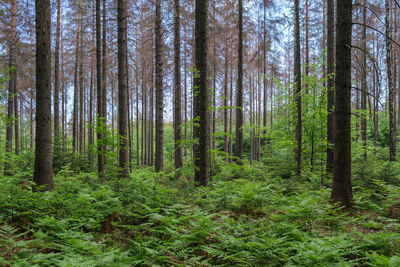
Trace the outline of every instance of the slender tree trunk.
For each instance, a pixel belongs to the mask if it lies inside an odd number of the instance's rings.
[[[95,55],[94,51],[96,51],[95,38],[95,5],[93,5],[92,14],[92,42],[91,63],[90,85],[89,104],[89,124],[90,126],[88,130],[88,141],[89,147],[88,154],[89,164],[92,168],[94,165],[94,158],[93,151],[94,139],[93,118],[93,113],[94,91],[94,86],[95,80],[94,82],[95,60]]]
[[[387,71],[387,75],[389,95],[389,127],[390,128],[389,135],[389,151],[390,149],[389,155],[390,161],[395,161],[396,155],[396,122],[394,106],[394,102],[395,94],[393,81],[392,70],[392,40],[391,42],[392,37],[391,18],[390,5],[389,0],[385,0],[385,4],[386,14],[385,18],[386,32],[386,55]]]
[[[327,86],[327,135],[327,161],[326,170],[328,175],[331,176],[333,171],[334,163],[334,152],[333,148],[335,127],[334,117],[335,91],[334,87],[335,81],[333,76],[334,72],[334,29],[334,0],[327,0],[327,71],[328,75]]]
[[[45,186],[39,190],[47,191],[53,189],[52,158],[52,144],[51,121],[51,23],[50,0],[36,0],[35,5],[36,44],[36,146],[35,150],[34,181],[37,186]]]
[[[127,142],[128,112],[127,99],[128,95],[127,72],[127,59],[126,61],[127,53],[127,48],[126,41],[127,43],[126,21],[126,5],[125,0],[118,0],[117,4],[118,24],[118,132],[121,138],[120,142],[119,153],[119,158],[120,178],[129,178],[129,169],[128,146]]]
[[[339,202],[347,208],[352,206],[351,162],[351,126],[350,122],[351,118],[351,47],[352,25],[352,0],[337,0],[337,5],[336,54],[335,88],[336,90],[335,101],[335,125],[336,127],[334,147],[334,168],[332,188],[331,199],[336,202]]]
[[[12,175],[9,171],[9,164],[10,156],[12,152],[13,135],[14,115],[14,104],[15,104],[14,100],[16,89],[16,69],[14,55],[15,51],[16,39],[16,20],[17,4],[17,0],[13,0],[11,3],[11,31],[9,43],[9,61],[10,77],[8,85],[7,121],[6,124],[7,125],[6,132],[6,158],[4,166],[4,175]]]
[[[263,75],[264,73],[263,80],[263,131],[263,145],[266,146],[267,142],[267,108],[268,102],[267,95],[268,97],[267,90],[267,66],[266,62],[267,50],[267,43],[266,18],[266,1],[264,1],[263,8]]]
[[[72,144],[73,150],[75,153],[78,149],[79,142],[78,135],[79,131],[78,126],[78,121],[79,99],[79,78],[78,73],[79,61],[81,60],[79,54],[80,56],[79,50],[81,33],[81,0],[79,0],[79,4],[78,19],[76,37],[75,57],[74,76],[74,90],[73,113],[73,130]]]
[[[207,186],[210,177],[209,144],[209,129],[208,106],[208,101],[209,95],[207,83],[207,28],[208,6],[208,0],[196,0],[195,5],[195,68],[196,72],[194,75],[194,94],[193,98],[194,106],[194,118],[198,126],[194,126],[194,134],[193,136],[195,141],[194,148],[194,156],[195,174],[194,181],[203,186]]]
[[[59,86],[60,82],[59,73],[60,73],[59,68],[60,49],[61,29],[61,0],[57,0],[57,13],[56,36],[55,58],[54,71],[54,94],[53,98],[54,102],[53,104],[54,116],[54,148],[53,169],[59,169],[60,145],[60,130],[59,101]]]
[[[295,0],[294,3],[294,36],[294,68],[295,90],[295,98],[297,114],[296,135],[297,146],[296,153],[296,172],[297,176],[301,176],[302,151],[302,108],[301,85],[301,73],[300,50],[300,32],[299,9],[299,0]]]
[[[103,134],[101,130],[100,131],[103,114],[102,95],[103,92],[102,87],[102,77],[101,46],[101,34],[100,11],[100,4],[101,0],[96,0],[96,76],[97,98],[97,138],[98,160],[98,178],[104,181],[105,177],[104,168],[104,158],[103,143],[102,145],[103,139]]]
[[[228,161],[229,146],[228,139],[228,49],[227,34],[225,34],[225,41],[224,62],[224,82],[223,103],[223,112],[224,120],[223,118],[224,124],[224,151],[226,155],[225,160]]]
[[[156,56],[155,60],[156,68],[156,155],[155,170],[158,172],[163,169],[163,135],[164,131],[163,126],[163,109],[164,105],[163,88],[163,81],[162,70],[163,66],[162,51],[162,33],[161,10],[161,0],[156,0],[156,20],[155,27],[156,45],[155,43],[156,51],[155,50]]]
[[[182,107],[181,86],[181,55],[180,51],[181,47],[180,42],[180,0],[174,0],[175,13],[174,26],[174,47],[175,61],[174,59],[175,66],[174,73],[175,71],[174,88],[174,130],[175,152],[174,156],[175,164],[175,169],[179,170],[183,166],[182,147],[182,131],[181,126],[182,122],[181,105]],[[178,171],[177,174],[178,177],[182,175],[182,171]]]
[[[239,41],[238,46],[238,82],[237,86],[236,107],[237,105],[236,112],[236,149],[235,153],[239,164],[241,164],[242,155],[243,151],[243,0],[239,0],[239,5],[238,32],[239,36],[238,37]]]
[[[78,132],[79,148],[78,148],[81,155],[83,154],[84,147],[83,146],[84,140],[83,142],[84,136],[84,115],[83,111],[84,105],[84,84],[83,63],[83,31],[81,31],[80,34],[80,50],[79,55],[80,59],[79,70],[79,130]]]
[[[367,160],[367,104],[367,59],[366,55],[367,47],[366,45],[367,41],[366,30],[366,26],[364,26],[362,30],[362,47],[364,51],[362,51],[362,72],[361,70],[362,75],[361,90],[362,90],[361,95],[361,108],[362,112],[361,125],[361,135],[363,147],[363,152],[364,160]],[[367,1],[365,0],[363,2],[363,6],[362,10],[363,14],[363,25],[367,25],[366,20],[366,9]]]
[[[14,120],[15,140],[15,148],[14,146],[15,155],[19,155],[20,144],[19,129],[19,122],[20,124],[18,105],[18,99],[17,78],[17,73],[15,73],[14,77],[13,75],[14,83]]]

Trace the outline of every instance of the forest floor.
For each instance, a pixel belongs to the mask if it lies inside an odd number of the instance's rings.
[[[329,202],[330,190],[307,182],[299,182],[294,179],[282,179],[268,176],[261,166],[246,167],[239,172],[235,167],[227,165],[215,176],[208,187],[195,187],[186,179],[175,180],[173,173],[156,174],[148,169],[134,170],[131,180],[110,180],[103,184],[98,182],[95,174],[81,173],[76,175],[67,168],[59,172],[55,179],[54,191],[43,193],[33,193],[26,176],[0,177],[0,266],[400,266],[400,188],[380,181],[371,181],[369,189],[358,186],[354,188],[355,210],[345,211],[335,207]]]

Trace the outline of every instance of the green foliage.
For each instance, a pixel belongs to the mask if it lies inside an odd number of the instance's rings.
[[[263,165],[238,167],[222,161],[220,170],[208,187],[194,187],[193,183],[185,180],[176,180],[173,170],[157,174],[148,169],[136,169],[130,180],[110,179],[103,184],[98,182],[96,174],[86,173],[76,173],[68,166],[61,169],[55,177],[55,187],[53,191],[44,193],[32,192],[32,185],[26,177],[0,177],[0,244],[13,244],[5,249],[0,245],[1,263],[16,266],[34,265],[39,266],[334,266],[396,266],[398,262],[400,235],[399,215],[395,210],[400,207],[399,197],[400,187],[376,180],[367,187],[355,187],[355,205],[359,211],[350,213],[337,209],[329,203],[329,189],[315,189],[311,183],[274,178]]]

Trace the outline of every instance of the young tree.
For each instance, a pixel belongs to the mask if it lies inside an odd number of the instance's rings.
[[[50,0],[36,0],[35,5],[36,44],[36,142],[35,153],[34,176],[34,182],[39,186],[44,186],[43,190],[50,190],[53,188],[52,159],[52,144],[51,121],[51,36],[51,23]]]
[[[118,0],[117,4],[118,38],[118,132],[121,138],[119,150],[119,166],[121,170],[120,177],[129,178],[129,168],[128,149],[127,138],[128,116],[128,109],[127,100],[128,96],[127,83],[127,63],[126,59],[127,49],[127,44],[126,46],[127,39],[126,22],[125,24],[126,16],[126,5],[125,0]]]
[[[174,71],[175,78],[174,81],[174,130],[175,152],[174,156],[175,164],[175,168],[180,169],[183,165],[182,149],[181,144],[182,136],[182,132],[181,128],[182,120],[181,108],[182,104],[181,93],[181,55],[180,51],[181,47],[180,42],[180,0],[174,0],[175,13],[174,24],[174,57],[175,55],[174,64],[175,62]],[[180,176],[182,172],[178,171],[178,176]]]
[[[295,0],[294,3],[294,66],[295,98],[297,113],[296,136],[297,145],[296,156],[296,173],[299,177],[301,173],[302,151],[302,108],[301,85],[301,77],[300,42],[300,32],[299,9],[299,0]]]
[[[158,172],[163,169],[163,137],[164,133],[163,124],[163,109],[164,105],[163,88],[163,79],[162,70],[163,66],[162,51],[162,32],[161,9],[161,0],[156,0],[155,27],[155,69],[156,75],[155,79],[156,93],[156,147],[155,170]]]
[[[238,28],[238,82],[237,86],[236,107],[237,105],[236,112],[236,155],[238,158],[238,163],[241,164],[242,155],[243,151],[243,0],[239,0],[239,4],[238,9],[239,9]]]
[[[195,140],[194,149],[195,181],[203,186],[207,186],[210,175],[209,146],[209,129],[208,106],[208,99],[209,97],[207,77],[207,30],[208,0],[196,0],[195,7],[195,61],[194,86],[194,93],[193,97],[194,107],[194,117],[195,123],[193,136]]]
[[[352,26],[352,0],[337,0],[337,13],[336,17],[337,21],[336,38],[336,55],[335,88],[336,92],[335,99],[335,126],[336,130],[335,134],[334,151],[334,168],[332,188],[331,199],[336,202],[340,202],[344,206],[349,209],[352,205],[351,163],[351,126],[350,122],[351,118],[351,48]]]

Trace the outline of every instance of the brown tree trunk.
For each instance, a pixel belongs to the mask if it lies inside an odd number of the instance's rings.
[[[387,71],[387,75],[389,95],[389,128],[390,128],[389,135],[389,155],[390,161],[395,161],[396,155],[396,122],[394,106],[394,102],[395,94],[393,81],[392,70],[392,33],[391,20],[390,15],[391,17],[391,12],[389,0],[385,0],[385,4],[386,14],[385,18],[386,32],[386,55]]]
[[[194,181],[203,186],[207,186],[210,177],[209,144],[209,129],[208,106],[208,100],[209,96],[207,78],[207,28],[208,6],[208,0],[196,0],[195,5],[195,61],[194,88],[194,94],[193,98],[194,106],[194,117],[196,125],[194,128],[194,134],[193,136],[195,141],[194,148],[194,158],[195,174]]]
[[[301,85],[301,73],[300,50],[300,32],[299,9],[299,0],[295,0],[294,3],[294,64],[294,72],[295,92],[295,99],[297,112],[296,135],[297,146],[296,153],[296,172],[297,176],[301,176],[302,151],[302,108]]]
[[[80,59],[79,70],[79,130],[78,132],[79,148],[78,148],[81,155],[83,154],[83,150],[84,128],[84,115],[83,111],[84,105],[84,88],[83,63],[83,31],[81,31],[80,34],[80,50],[79,55]]]
[[[51,121],[51,23],[50,0],[36,0],[35,5],[36,44],[36,145],[35,150],[34,181],[37,186],[45,186],[39,190],[47,191],[53,189],[52,158],[52,144]]]
[[[362,50],[363,48],[362,55],[362,67],[361,74],[362,72],[361,91],[361,108],[362,112],[361,125],[361,136],[363,148],[363,152],[364,160],[367,160],[367,103],[367,59],[366,54],[367,48],[366,44],[367,42],[366,37],[367,39],[366,32],[366,26],[363,26],[362,33]],[[363,17],[363,24],[367,26],[366,19],[366,7],[368,1],[364,0],[362,9]]]
[[[225,33],[225,41],[224,62],[224,82],[223,103],[223,112],[224,132],[224,151],[226,155],[225,160],[228,161],[229,148],[228,137],[228,47],[227,36]]]
[[[327,71],[328,75],[327,86],[327,113],[328,111],[327,120],[327,161],[326,170],[328,175],[331,176],[333,171],[334,163],[334,152],[333,148],[335,127],[334,119],[335,89],[334,90],[335,82],[333,75],[334,73],[334,45],[335,47],[334,40],[334,0],[327,0]]]
[[[180,5],[179,0],[174,0],[175,13],[174,26],[174,47],[175,61],[174,59],[175,66],[174,73],[175,71],[174,88],[174,130],[175,152],[174,156],[175,164],[175,169],[180,170],[176,173],[178,177],[182,175],[180,169],[183,165],[182,148],[182,131],[181,126],[182,122],[181,105],[182,107],[181,86],[181,55],[180,51],[181,47],[180,42]]]
[[[17,79],[17,73],[15,73],[14,77],[13,75],[14,83],[14,121],[15,141],[15,148],[14,146],[15,155],[19,155],[20,142],[19,131],[19,124],[20,122],[19,118],[18,101],[19,97],[18,99]]]
[[[158,172],[163,169],[163,131],[164,133],[163,124],[163,109],[164,105],[163,88],[163,81],[162,70],[163,66],[162,53],[162,39],[161,4],[161,0],[156,0],[156,20],[155,27],[156,45],[155,43],[156,52],[155,50],[156,56],[155,60],[156,68],[156,103],[156,155],[155,170]]]
[[[238,28],[238,70],[238,82],[237,86],[236,107],[237,105],[236,112],[236,150],[235,156],[238,158],[237,161],[240,165],[242,157],[243,149],[243,0],[239,0],[239,4],[238,9],[239,9]]]
[[[54,94],[53,98],[54,104],[53,102],[54,118],[54,152],[53,165],[54,169],[59,169],[60,145],[60,130],[59,99],[59,86],[60,82],[59,73],[60,73],[59,69],[60,47],[61,31],[60,27],[61,17],[61,0],[57,0],[57,13],[56,36],[55,59],[54,68],[55,66],[54,73]]]
[[[14,115],[14,106],[15,102],[14,100],[16,89],[16,70],[14,54],[15,53],[16,37],[16,20],[17,4],[17,0],[13,0],[11,3],[11,31],[9,43],[9,61],[10,77],[8,85],[7,121],[6,122],[7,127],[6,130],[6,158],[4,166],[4,175],[12,175],[9,171],[9,159],[12,152],[13,135]]]
[[[79,136],[78,138],[79,131],[78,127],[79,97],[79,78],[78,73],[79,69],[79,61],[82,60],[79,55],[80,55],[79,50],[81,33],[81,0],[79,2],[78,19],[76,37],[75,57],[74,76],[74,90],[73,113],[73,129],[72,144],[73,150],[75,153],[78,149],[79,143]]]
[[[334,147],[334,168],[332,188],[331,199],[336,202],[340,202],[344,206],[349,209],[352,205],[351,163],[351,126],[350,122],[351,118],[351,47],[352,25],[352,0],[337,0],[337,6],[336,53],[335,87],[336,91],[335,100],[335,125],[336,127]]]
[[[118,26],[118,133],[121,137],[119,151],[119,158],[120,178],[129,178],[129,165],[127,136],[128,118],[128,112],[127,99],[128,95],[127,74],[127,63],[126,59],[127,53],[127,48],[126,41],[127,43],[126,18],[126,7],[125,0],[118,0],[117,4]]]
[[[94,83],[95,59],[94,51],[96,50],[95,45],[95,5],[93,5],[92,14],[92,42],[91,63],[90,85],[89,91],[90,89],[89,98],[89,124],[90,126],[88,130],[88,143],[89,147],[88,154],[89,164],[92,168],[94,165],[94,156],[92,150],[93,152],[94,139],[93,118],[93,113],[94,91]]]
[[[102,94],[103,93],[102,86],[102,70],[101,65],[102,67],[101,56],[101,34],[100,11],[100,0],[96,0],[96,75],[97,97],[97,139],[98,161],[98,177],[101,181],[105,179],[104,166],[104,157],[103,153],[104,153],[102,144],[103,140],[103,134],[100,128],[103,115]]]

